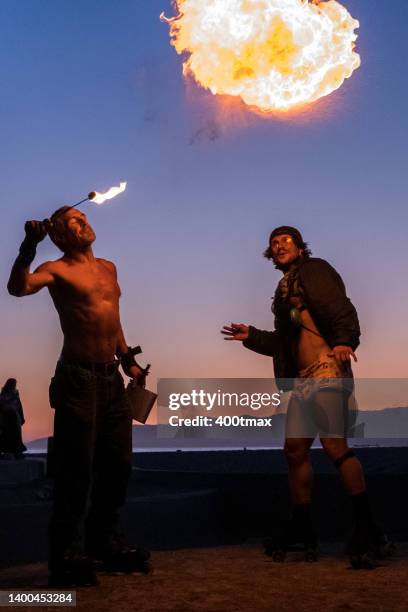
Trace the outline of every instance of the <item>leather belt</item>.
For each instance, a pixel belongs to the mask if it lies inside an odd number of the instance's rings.
[[[79,367],[90,371],[95,374],[101,374],[107,376],[114,374],[117,370],[120,364],[120,360],[115,360],[107,362],[96,362],[78,361],[74,361],[60,360],[61,364],[66,365]]]

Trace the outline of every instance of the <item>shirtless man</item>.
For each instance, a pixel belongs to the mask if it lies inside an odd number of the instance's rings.
[[[338,470],[346,491],[352,501],[356,525],[348,549],[353,565],[360,567],[372,563],[367,554],[378,552],[384,538],[374,523],[368,502],[362,466],[348,445],[346,437],[348,402],[353,390],[351,359],[357,360],[354,352],[359,344],[360,329],[356,311],[346,294],[343,282],[337,272],[324,260],[310,257],[311,253],[298,230],[292,227],[284,226],[275,229],[270,236],[269,244],[264,254],[284,275],[276,290],[272,310],[275,316],[275,332],[264,331],[244,324],[232,324],[223,328],[224,339],[240,341],[248,348],[261,354],[273,356],[275,377],[280,380],[280,388],[293,389],[288,409],[286,437],[284,449],[288,465],[290,492],[293,504],[293,514],[279,545],[268,542],[265,548],[278,560],[282,560],[290,544],[303,542],[308,560],[316,559],[317,541],[311,518],[312,469],[310,459],[310,450],[315,434],[319,435],[323,449]]]
[[[120,363],[126,375],[142,381],[144,373],[136,363],[125,339],[120,320],[119,307],[120,290],[114,263],[94,256],[92,246],[96,236],[85,215],[79,210],[67,206],[59,209],[46,222],[30,221],[25,224],[26,235],[12,269],[8,285],[9,294],[19,297],[33,294],[47,287],[59,316],[64,338],[62,351],[50,388],[50,404],[55,409],[54,430],[55,467],[54,502],[49,531],[49,554],[50,584],[56,586],[97,584],[95,569],[97,560],[101,568],[114,571],[145,571],[148,553],[138,548],[129,548],[123,542],[118,526],[118,509],[124,504],[132,460],[132,417],[125,399],[123,378],[117,370]],[[31,274],[30,266],[35,257],[37,244],[48,234],[63,254],[60,259],[43,263]]]

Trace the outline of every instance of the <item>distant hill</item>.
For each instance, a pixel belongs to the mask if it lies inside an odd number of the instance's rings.
[[[152,450],[183,448],[230,448],[257,447],[264,448],[280,446],[284,436],[286,415],[281,413],[272,416],[272,427],[233,427],[223,428],[216,426],[210,427],[182,428],[160,425],[133,425],[133,448]],[[368,443],[383,446],[399,445],[404,446],[408,444],[408,407],[397,407],[374,411],[360,411],[355,414],[356,419],[350,437],[358,439],[358,444]],[[25,443],[30,452],[45,452],[47,445],[47,438],[41,438]],[[255,418],[251,413],[248,418]]]

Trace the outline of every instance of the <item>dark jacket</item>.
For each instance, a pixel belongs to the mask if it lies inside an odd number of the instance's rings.
[[[7,412],[14,412],[17,414],[22,426],[25,422],[22,404],[20,399],[19,392],[16,390],[9,393],[0,393],[0,413]]]
[[[355,308],[347,296],[344,284],[340,276],[332,266],[324,260],[317,258],[310,258],[301,261],[297,268],[296,275],[303,302],[309,311],[320,333],[331,349],[339,344],[349,346],[354,350],[359,346],[360,330],[357,313]],[[275,315],[275,331],[266,331],[250,326],[248,339],[243,344],[249,349],[261,354],[273,357],[275,378],[294,378],[298,374],[293,352],[293,342],[299,332],[290,322],[289,315],[290,306],[287,299],[287,308],[275,308],[279,298],[279,284],[275,295],[273,311]]]

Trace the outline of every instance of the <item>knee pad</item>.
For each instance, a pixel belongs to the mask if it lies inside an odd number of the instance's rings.
[[[333,462],[335,466],[337,469],[346,461],[351,458],[355,457],[355,452],[351,449],[350,449],[340,457]]]

